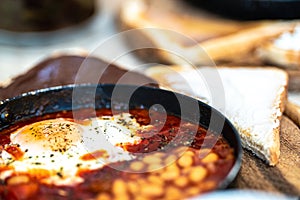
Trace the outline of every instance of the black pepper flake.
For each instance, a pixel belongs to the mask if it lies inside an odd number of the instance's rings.
[[[50,154],[50,157],[53,157],[54,155],[55,154]]]
[[[8,166],[15,162],[14,160],[9,159],[9,162],[6,163],[6,166]]]
[[[55,174],[61,178],[63,178],[63,176],[61,172],[58,172]]]
[[[81,164],[83,163],[80,163],[76,164],[76,166],[77,168],[83,165]]]

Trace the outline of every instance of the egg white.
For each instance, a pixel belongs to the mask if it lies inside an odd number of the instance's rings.
[[[136,121],[130,117],[130,114],[126,113],[113,116],[98,117],[85,120],[84,123],[75,122],[69,119],[61,118],[45,120],[25,126],[12,133],[10,137],[11,141],[11,145],[17,145],[24,153],[23,158],[17,159],[12,155],[4,150],[1,154],[2,158],[0,165],[12,167],[0,174],[0,180],[3,180],[15,172],[29,173],[38,177],[43,182],[48,184],[63,185],[71,185],[80,183],[84,181],[78,174],[78,170],[85,170],[98,169],[102,168],[105,164],[114,162],[135,159],[134,155],[124,150],[120,144],[125,143],[135,144],[141,141],[141,138],[134,134],[137,130],[143,128]],[[99,151],[104,152],[103,157],[93,153]],[[90,155],[88,159],[83,159],[85,155]]]

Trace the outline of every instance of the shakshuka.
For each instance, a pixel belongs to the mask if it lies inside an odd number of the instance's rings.
[[[86,109],[60,112],[30,119],[13,125],[0,133],[0,199],[40,199],[44,200],[51,199],[95,199],[99,200],[120,199],[128,200],[135,199],[181,199],[191,197],[217,188],[220,181],[226,177],[235,162],[234,151],[222,136],[208,131],[197,124],[173,115],[138,108],[127,111],[121,111],[113,112],[109,109],[102,109],[96,110],[96,115],[91,117],[92,110]]]

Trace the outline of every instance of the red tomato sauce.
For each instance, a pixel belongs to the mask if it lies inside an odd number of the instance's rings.
[[[142,138],[141,142],[133,145],[123,144],[122,148],[137,156],[134,160],[110,163],[99,169],[89,170],[79,170],[77,175],[84,179],[84,182],[73,186],[58,186],[41,183],[38,178],[25,173],[24,174],[16,173],[5,179],[0,181],[0,199],[6,199],[10,200],[21,199],[39,200],[60,199],[135,199],[141,198],[146,199],[182,199],[197,195],[218,188],[219,184],[227,175],[235,162],[234,151],[222,136],[209,132],[203,127],[171,115],[166,116],[159,112],[151,111],[144,109],[130,109],[130,113],[140,125],[153,125],[148,129],[138,130],[135,134]],[[84,119],[89,118],[94,111],[89,109],[75,111],[75,114],[70,111],[48,114],[41,117],[37,117],[14,125],[0,134],[0,151],[4,151],[7,146],[10,142],[10,133],[15,130],[27,124],[47,119],[52,119],[60,117],[73,119],[73,115],[77,117],[76,122],[84,122]],[[113,112],[109,109],[100,109],[95,111],[97,116],[111,116],[122,111]],[[0,174],[8,168],[0,164]],[[14,155],[21,156],[16,147],[9,151],[17,151]],[[95,152],[102,156],[107,152]],[[85,159],[91,159],[90,155],[86,155]]]

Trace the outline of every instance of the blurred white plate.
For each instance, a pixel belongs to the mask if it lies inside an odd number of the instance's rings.
[[[299,198],[297,197],[284,196],[282,195],[272,193],[268,193],[260,191],[252,190],[226,190],[222,191],[219,191],[206,194],[193,198],[189,199],[192,200],[296,200]]]

